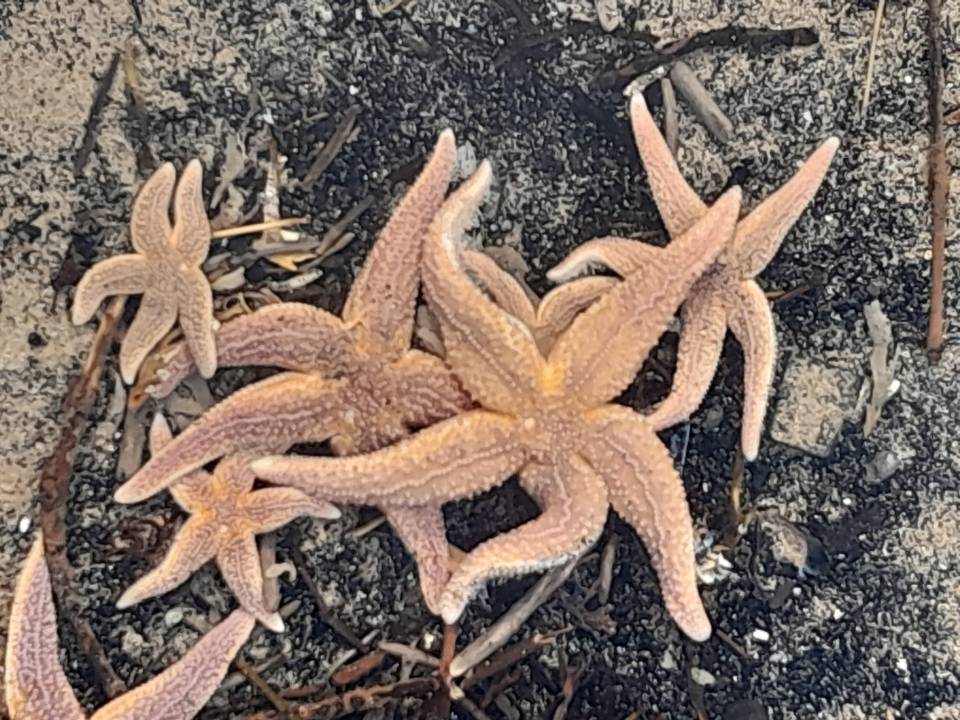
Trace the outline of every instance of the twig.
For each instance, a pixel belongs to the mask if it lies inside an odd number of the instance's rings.
[[[324,601],[318,588],[310,573],[305,559],[298,545],[299,538],[295,537],[290,549],[291,558],[296,566],[300,576],[306,584],[314,599],[320,619],[351,646],[362,653],[366,653],[370,650],[363,641],[333,613]]]
[[[721,109],[693,71],[686,63],[676,62],[670,73],[670,79],[677,90],[684,98],[690,106],[692,111],[713,136],[722,143],[727,143],[732,138],[734,130],[732,123]]]
[[[100,122],[102,111],[105,106],[122,56],[118,50],[113,56],[106,72],[97,85],[91,106],[85,126],[84,134],[80,147],[74,161],[73,171],[76,177],[80,177],[96,142],[96,135]]]
[[[282,697],[262,678],[258,672],[241,657],[237,656],[234,660],[233,664],[237,669],[273,706],[282,716],[288,713],[290,704]]]
[[[944,113],[942,99],[944,80],[941,23],[941,0],[928,0],[929,87],[930,143],[928,154],[928,167],[932,214],[932,239],[931,290],[927,344],[928,359],[932,364],[939,361],[944,341],[944,287],[947,205],[949,182],[944,133]]]
[[[406,681],[353,690],[312,703],[297,705],[292,711],[298,720],[332,720],[354,714],[383,708],[409,697],[424,697],[437,689],[439,685],[437,678],[417,678]],[[242,720],[280,720],[283,716],[273,710],[242,716]]]
[[[466,690],[488,678],[516,664],[531,654],[554,644],[557,637],[564,631],[545,634],[538,633],[505,648],[491,657],[489,661],[482,665],[477,666],[461,684],[462,689]]]
[[[303,180],[290,184],[308,192],[326,170],[339,153],[349,137],[360,112],[360,106],[352,106],[346,110],[343,117],[329,140],[325,143],[308,170]]]
[[[606,605],[609,601],[617,552],[619,544],[619,535],[613,534],[605,546],[601,556],[597,598],[601,606]]]
[[[234,227],[221,229],[212,231],[210,235],[211,240],[258,233],[266,231],[301,225],[307,222],[305,218],[284,218],[257,223]],[[280,246],[276,249],[278,250],[284,246]]]
[[[341,668],[331,676],[331,683],[335,686],[341,686],[351,684],[370,673],[381,665],[386,657],[386,653],[380,650],[368,653],[357,660]]]
[[[860,112],[861,121],[865,119],[870,99],[874,74],[876,51],[883,19],[885,4],[885,0],[878,0],[875,12],[874,22],[871,37],[866,74],[863,90]]]
[[[666,143],[672,155],[676,157],[678,147],[679,135],[676,99],[674,91],[674,87],[669,77],[663,77],[661,80],[661,92],[663,99],[663,132]]]
[[[566,581],[579,561],[579,556],[544,574],[531,590],[522,598],[482,636],[469,645],[454,658],[450,665],[450,675],[455,678],[461,676],[487,658],[506,643],[509,639],[547,598]]]
[[[39,487],[40,503],[40,523],[44,536],[46,561],[50,571],[53,588],[61,606],[60,616],[69,618],[81,649],[91,662],[98,681],[109,699],[126,692],[125,684],[114,672],[90,625],[82,617],[82,605],[73,588],[75,572],[66,553],[66,503],[78,444],[85,431],[96,397],[102,373],[104,359],[114,339],[125,302],[125,296],[112,299],[102,317],[80,374],[71,381],[60,413],[62,420],[60,438],[41,470]]]
[[[395,656],[413,663],[433,668],[439,668],[440,664],[440,660],[436,657],[420,650],[400,643],[385,641],[378,643],[378,648],[387,654]]]

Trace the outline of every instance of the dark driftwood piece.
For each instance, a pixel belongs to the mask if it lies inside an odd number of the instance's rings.
[[[929,90],[930,140],[928,155],[928,178],[931,201],[932,223],[932,247],[930,305],[927,340],[927,351],[930,361],[934,363],[939,361],[944,341],[944,285],[947,206],[949,182],[944,131],[944,114],[942,97],[944,86],[943,56],[941,22],[941,0],[928,0]]]
[[[80,147],[74,161],[73,171],[75,176],[80,176],[96,143],[96,138],[102,112],[108,98],[109,91],[114,81],[121,57],[120,52],[115,52],[106,72],[97,85],[86,123],[83,137]]]
[[[80,649],[90,661],[98,682],[109,700],[122,694],[128,690],[110,664],[91,627],[83,618],[82,605],[75,591],[75,571],[67,556],[66,520],[70,481],[79,442],[85,431],[96,399],[102,373],[104,359],[113,341],[126,298],[122,295],[111,301],[102,317],[81,371],[69,384],[60,415],[62,424],[59,438],[50,456],[45,462],[40,473],[40,524],[44,535],[45,555],[55,596],[60,606],[59,617],[68,619],[77,638]]]
[[[721,109],[691,68],[683,62],[676,62],[670,73],[670,79],[673,85],[690,107],[699,120],[717,140],[726,144],[732,138],[734,131],[733,124]],[[665,106],[667,101],[667,94],[664,98]]]

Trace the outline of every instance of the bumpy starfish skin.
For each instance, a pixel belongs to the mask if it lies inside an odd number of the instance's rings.
[[[200,469],[182,478],[169,488],[173,497],[191,516],[179,530],[166,556],[159,566],[132,585],[118,601],[117,606],[122,609],[171,590],[181,584],[201,566],[215,558],[225,580],[243,608],[273,632],[282,632],[284,627],[279,614],[266,608],[264,602],[262,572],[255,535],[276,530],[302,514],[333,520],[341,515],[334,506],[291,488],[270,488],[253,491],[255,478],[248,464],[255,456],[247,452],[227,456],[219,462],[213,474]],[[171,442],[172,434],[162,415],[156,414],[150,430],[150,451],[155,455]]]
[[[216,369],[212,291],[201,267],[209,248],[210,230],[202,198],[202,167],[197,159],[187,165],[176,188],[174,200],[174,226],[170,225],[169,210],[176,177],[173,164],[165,163],[146,182],[134,202],[130,231],[135,254],[120,255],[100,262],[86,272],[78,284],[72,308],[72,318],[75,325],[87,322],[105,298],[112,295],[143,294],[140,307],[121,343],[120,368],[124,382],[132,385],[139,367],[148,353],[179,320],[187,345],[201,374],[205,377],[211,377]]]
[[[445,130],[423,172],[391,216],[352,287],[341,318],[313,306],[291,303],[274,304],[225,324],[216,335],[219,366],[256,365],[279,367],[288,371],[242,389],[211,409],[153,458],[116,493],[120,502],[140,501],[211,460],[255,446],[279,453],[296,444],[330,440],[337,454],[369,451],[393,442],[416,429],[448,417],[472,405],[455,376],[440,359],[411,348],[423,236],[444,198],[455,159],[455,143],[452,132]],[[448,551],[439,505],[417,508],[381,508],[417,562],[425,601],[433,608],[448,577]],[[194,369],[188,347],[175,348],[158,384],[150,389],[155,396],[168,393]],[[375,504],[375,493],[366,502]]]
[[[491,578],[522,573],[559,564],[592,544],[601,532],[610,504],[632,523],[648,547],[663,586],[666,605],[686,634],[704,640],[711,631],[695,585],[692,526],[680,479],[649,423],[637,413],[608,403],[627,386],[697,277],[712,263],[731,236],[739,207],[739,189],[726,194],[699,222],[648,265],[629,276],[576,317],[545,358],[527,326],[497,305],[467,277],[459,248],[459,238],[490,184],[490,166],[486,163],[450,197],[434,222],[424,252],[424,285],[427,299],[440,324],[448,361],[480,407],[430,427],[393,446],[367,455],[339,458],[277,456],[258,459],[251,465],[258,476],[305,490],[334,501],[359,502],[377,492],[380,502],[415,506],[459,499],[487,490],[519,472],[523,486],[541,506],[542,514],[531,522],[486,541],[466,555],[452,575],[439,604],[445,622],[455,622],[478,587]]]
[[[77,700],[62,670],[58,657],[57,626],[49,575],[43,556],[43,539],[39,537],[32,548],[19,578],[11,611],[5,663],[5,701],[12,720],[84,720],[86,715]],[[93,714],[91,720],[187,720],[193,718],[219,686],[232,660],[251,632],[255,619],[239,609],[206,634],[186,655],[155,678],[117,698]]]
[[[717,367],[728,326],[743,347],[745,367],[742,449],[746,459],[756,458],[775,364],[776,342],[774,321],[767,300],[754,278],[770,262],[786,235],[820,187],[840,141],[831,137],[814,152],[795,176],[738,223],[732,245],[694,286],[681,311],[682,327],[677,355],[677,364],[671,392],[650,417],[650,422],[659,430],[686,420],[702,402]],[[645,166],[657,206],[672,238],[683,233],[707,212],[707,207],[686,182],[640,95],[635,95],[631,103],[631,116],[636,142]],[[547,275],[554,280],[566,279],[594,263],[605,265],[621,275],[627,275],[659,253],[659,248],[619,238],[602,238],[582,245]]]
[[[548,355],[557,339],[579,313],[584,310],[618,282],[612,277],[594,276],[577,279],[554,288],[536,303],[514,277],[504,270],[488,255],[482,252],[466,250],[462,254],[463,264],[501,308],[523,322],[530,329],[542,354]]]

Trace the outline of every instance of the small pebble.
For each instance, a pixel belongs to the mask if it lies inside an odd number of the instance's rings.
[[[140,658],[144,644],[144,638],[132,629],[128,629],[123,635],[121,639],[121,647],[123,652],[132,658]]]
[[[908,664],[906,658],[899,658],[896,663],[897,669],[903,672],[908,672]]]
[[[178,608],[173,608],[166,613],[164,617],[164,623],[169,627],[175,626],[181,623],[183,619],[183,610]]]
[[[708,686],[716,683],[716,678],[709,672],[701,668],[696,667],[691,669],[691,677],[695,683],[701,686]]]
[[[677,665],[675,660],[671,652],[668,649],[661,658],[659,663],[661,668],[667,670],[671,670],[676,669]]]
[[[18,531],[22,534],[26,534],[30,529],[32,525],[32,521],[30,517],[25,516],[20,519],[18,523]]]
[[[752,633],[753,639],[759,642],[764,643],[768,642],[770,638],[770,634],[766,630],[760,629],[755,629]]]

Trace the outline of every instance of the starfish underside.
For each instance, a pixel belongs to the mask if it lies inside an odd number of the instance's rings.
[[[682,327],[677,353],[677,363],[670,394],[648,418],[658,431],[686,420],[699,406],[705,396],[718,364],[727,327],[743,346],[745,376],[741,449],[748,460],[756,459],[777,356],[774,319],[764,293],[754,279],[774,256],[785,236],[812,199],[823,180],[839,144],[837,138],[830,138],[811,155],[794,177],[738,222],[731,246],[692,288],[682,308]],[[639,93],[631,100],[631,118],[636,142],[645,167],[656,203],[671,238],[681,235],[706,214],[708,208],[687,183]],[[625,277],[663,252],[660,248],[611,236],[583,244],[548,274],[551,279],[559,281],[577,274],[594,264],[603,265]]]
[[[119,362],[123,381],[131,385],[145,357],[179,320],[186,344],[201,374],[209,378],[216,370],[217,351],[215,346],[212,290],[201,268],[209,250],[210,230],[202,198],[202,168],[198,160],[192,160],[185,168],[174,194],[176,176],[173,164],[165,163],[147,180],[135,199],[130,226],[131,241],[136,253],[116,256],[100,262],[86,272],[77,286],[72,309],[72,319],[75,324],[87,323],[105,298],[114,295],[143,295],[137,313],[121,342]],[[172,196],[175,222],[171,227],[169,215]]]
[[[329,442],[337,454],[365,452],[385,446],[417,429],[455,414],[472,405],[457,379],[440,358],[410,348],[420,276],[422,240],[445,195],[455,160],[454,134],[445,130],[418,180],[399,204],[372,249],[350,292],[341,317],[309,305],[290,303],[273,304],[224,324],[216,335],[219,366],[263,365],[287,371],[241,389],[208,411],[146,463],[115,495],[122,503],[142,500],[214,459],[241,451],[282,452],[295,444]],[[360,502],[380,506],[417,562],[426,603],[433,608],[449,574],[447,545],[440,506],[392,507],[374,489]],[[150,389],[153,395],[165,395],[195,369],[189,347],[181,346],[173,351],[158,384]]]
[[[446,622],[455,622],[476,590],[488,579],[551,567],[579,553],[600,535],[610,505],[632,524],[645,543],[660,579],[666,605],[682,629],[693,638],[705,639],[711,630],[695,584],[692,526],[681,480],[649,423],[639,414],[609,402],[628,385],[690,288],[730,239],[739,207],[739,189],[727,193],[701,220],[650,263],[630,275],[577,316],[544,356],[531,330],[515,316],[501,309],[468,278],[458,243],[490,183],[490,166],[486,163],[449,198],[433,224],[424,251],[424,286],[427,300],[440,325],[448,361],[479,407],[437,424],[393,446],[367,455],[343,458],[276,456],[254,461],[257,476],[299,488],[334,501],[361,502],[374,490],[387,502],[413,507],[465,498],[498,485],[515,473],[543,511],[536,519],[479,545],[466,555],[452,574],[438,605]]]
[[[86,715],[76,698],[60,665],[57,636],[57,625],[49,573],[43,557],[43,536],[35,541],[19,577],[11,611],[5,663],[5,701],[12,720],[84,720]],[[196,715],[221,683],[233,658],[245,642],[254,625],[254,618],[242,610],[237,610],[202,637],[187,654],[159,675],[110,702],[92,715],[90,720],[188,720]]]

